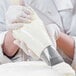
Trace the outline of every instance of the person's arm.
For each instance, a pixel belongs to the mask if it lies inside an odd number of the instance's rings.
[[[8,31],[5,36],[4,41],[2,46],[3,52],[3,53],[9,57],[10,57],[14,56],[17,51],[19,48],[18,46],[13,43],[14,39],[12,35],[12,32],[10,31]]]
[[[74,53],[75,44],[74,43],[74,39],[68,35],[64,34],[65,33],[61,33],[60,32],[59,37],[57,40],[57,45],[59,48],[60,49],[69,57],[72,59],[73,59]]]
[[[62,52],[63,51],[66,55],[72,59],[73,59],[74,55],[75,44],[75,40],[70,36],[66,34],[61,32],[59,27],[55,24],[50,24],[46,26],[46,28],[51,39],[52,37],[56,40],[57,46],[58,48],[59,46],[59,50],[60,48]],[[55,42],[54,43],[55,45]]]
[[[9,6],[7,1],[1,0],[0,4],[1,2],[0,9],[0,63],[12,62],[11,61],[11,60],[3,54],[4,50],[3,49],[6,48],[2,45],[4,45],[4,41],[6,41],[5,37],[7,34],[7,30],[5,20],[5,15],[4,15],[6,12],[7,8],[5,8]],[[11,49],[10,45],[9,43],[9,46]],[[10,39],[11,38],[7,39],[10,40]],[[8,41],[7,44],[8,46]],[[12,44],[12,43],[11,42],[11,44]],[[7,46],[7,48],[8,48],[8,47]],[[10,49],[10,51],[11,51],[11,50]],[[11,56],[12,56],[12,55],[11,54]],[[4,48],[3,48],[3,47],[4,47]]]

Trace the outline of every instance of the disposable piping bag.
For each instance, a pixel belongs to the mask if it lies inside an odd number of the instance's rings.
[[[53,65],[57,64],[64,61],[63,60],[62,58],[54,47],[50,46],[52,45],[52,43],[50,39],[46,30],[42,21],[35,12],[31,7],[31,9],[33,13],[33,17],[32,15],[33,19],[31,22],[32,23],[25,23],[22,28],[21,28],[14,30],[13,31],[13,35],[15,39],[22,41],[27,45],[28,49],[31,49],[33,52],[34,53],[40,58],[45,61],[48,65]]]

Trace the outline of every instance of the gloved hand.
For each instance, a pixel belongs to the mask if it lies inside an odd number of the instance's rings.
[[[16,29],[23,26],[23,23],[27,23],[31,22],[32,18],[33,11],[32,13],[32,11],[28,5],[27,6],[13,5],[9,7],[6,13],[6,24],[9,30],[10,28],[11,30]]]
[[[39,58],[32,50],[28,48],[26,44],[22,41],[16,40],[14,40],[14,44],[16,45],[21,49],[22,49],[23,52],[27,54],[27,56],[33,57],[31,58],[34,60],[38,60]]]
[[[59,73],[60,76],[75,76],[75,72],[70,65],[64,62],[61,63],[53,66],[52,69],[58,73]]]

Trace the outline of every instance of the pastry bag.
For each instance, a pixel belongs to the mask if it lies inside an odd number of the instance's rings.
[[[33,16],[33,18],[31,22],[32,23],[25,23],[23,27],[15,30],[13,30],[13,35],[15,39],[22,41],[27,45],[28,49],[31,49],[33,52],[34,53],[40,58],[47,62],[49,66],[50,65],[51,65],[51,59],[53,62],[52,61],[52,65],[54,65],[63,61],[62,57],[58,54],[57,50],[53,49],[55,48],[51,46],[52,44],[52,43],[46,30],[42,21],[35,12],[32,8],[31,9],[33,13],[32,18]],[[44,55],[44,52],[47,48],[47,52],[49,56],[47,58],[47,55],[45,55],[46,53]],[[54,60],[56,61],[58,61],[54,63],[54,62],[55,61],[50,58],[56,59]],[[55,55],[55,58],[54,57]]]

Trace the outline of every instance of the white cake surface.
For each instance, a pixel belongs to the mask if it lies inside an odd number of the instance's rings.
[[[47,66],[44,62],[38,61],[29,61],[31,62],[27,61],[29,62],[23,62],[9,63],[1,65],[0,66],[0,76],[58,76],[60,75],[56,75],[58,74],[52,70],[51,67]]]
[[[75,72],[72,67],[68,64],[64,62],[61,63],[56,65],[52,67],[52,70],[57,72],[57,74],[58,72],[60,76],[76,76],[75,73]]]

